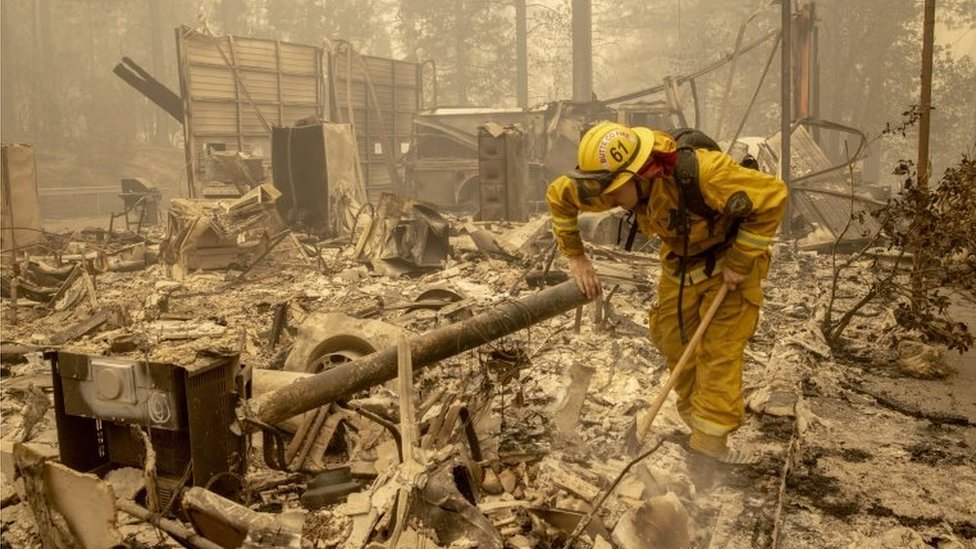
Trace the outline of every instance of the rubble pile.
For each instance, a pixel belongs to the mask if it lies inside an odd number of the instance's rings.
[[[686,447],[687,431],[669,399],[643,445],[650,455],[633,464],[624,449],[626,431],[667,379],[667,369],[646,335],[646,316],[659,266],[653,249],[631,252],[594,244],[593,253],[606,290],[599,301],[418,370],[401,351],[398,378],[256,431],[251,440],[237,502],[199,486],[184,486],[181,513],[139,513],[167,505],[163,481],[155,479],[150,440],[143,468],[117,468],[104,480],[82,474],[94,486],[110,484],[118,516],[109,511],[101,535],[133,545],[173,546],[192,537],[198,546],[327,547],[666,547],[883,546],[894,538],[962,545],[974,542],[973,497],[917,491],[917,499],[938,498],[931,508],[898,500],[874,473],[854,469],[871,462],[909,481],[916,461],[902,459],[908,446],[924,458],[937,450],[922,443],[925,419],[899,417],[904,442],[870,444],[848,424],[840,405],[857,407],[858,427],[882,440],[887,432],[866,419],[878,415],[899,415],[851,383],[853,367],[831,353],[814,322],[820,300],[816,280],[828,280],[828,261],[814,253],[777,247],[759,327],[746,352],[745,388],[750,418],[735,436],[763,452],[761,464],[734,471],[694,457]],[[13,476],[26,463],[47,463],[58,456],[51,365],[40,351],[55,349],[93,356],[204,367],[218,357],[234,356],[251,369],[253,398],[444,326],[453,324],[567,278],[542,216],[523,223],[472,223],[437,217],[438,234],[448,245],[443,255],[423,255],[424,233],[416,219],[406,226],[395,269],[389,268],[389,254],[364,254],[354,238],[322,240],[306,235],[272,233],[261,253],[216,267],[158,258],[161,233],[131,242],[118,238],[91,241],[84,233],[62,235],[53,253],[30,257],[4,276],[3,415],[4,463],[2,537],[4,546],[35,547],[52,532],[91,540],[71,527],[70,512],[39,519],[33,493],[51,493],[51,481]],[[971,418],[938,423],[951,466],[929,472],[950,470],[958,487],[976,492],[971,444],[975,443]],[[363,260],[388,265],[381,274],[364,266]],[[893,356],[881,340],[872,342],[880,356]],[[246,405],[235,428],[247,430]],[[881,320],[867,319],[855,330],[868,330]],[[240,242],[230,232],[218,235],[228,243]],[[425,261],[408,262],[405,249]]]

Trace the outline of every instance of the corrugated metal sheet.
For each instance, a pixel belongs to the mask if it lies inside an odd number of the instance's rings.
[[[343,50],[330,55],[331,119],[353,123],[356,133],[368,192],[372,198],[383,192],[403,192],[393,188],[386,156],[392,148],[393,162],[396,166],[409,148],[413,116],[421,108],[419,64],[377,57],[363,56]],[[367,83],[367,74],[372,93]],[[348,112],[352,108],[351,120]]]
[[[794,212],[810,223],[828,229],[835,239],[841,235],[851,218],[852,208],[851,189],[847,170],[839,170],[802,180],[791,188],[791,199]],[[793,132],[791,138],[791,176],[796,179],[828,169],[833,165],[805,126],[798,126]],[[876,233],[880,227],[868,212],[872,206],[879,205],[876,201],[859,193],[856,188],[853,200],[853,213],[864,213],[861,220],[854,219],[844,235],[844,240],[857,240]],[[780,151],[780,135],[776,134],[768,139],[760,151],[759,160],[764,169],[775,173]]]
[[[324,92],[321,48],[312,46],[245,37],[211,37],[182,26],[178,31],[181,91],[184,99],[188,177],[193,188],[194,179],[203,173],[202,155],[207,144],[218,144],[227,150],[241,150],[264,156],[270,164],[270,127],[276,125],[294,125],[298,120],[312,116],[324,117]]]

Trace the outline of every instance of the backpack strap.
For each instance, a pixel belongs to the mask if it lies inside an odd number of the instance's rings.
[[[700,187],[698,159],[692,146],[680,146],[677,151],[677,159],[672,173],[678,188],[681,206],[694,214],[706,219],[710,234],[720,214],[707,205]]]
[[[703,132],[693,128],[681,128],[668,131],[679,147],[686,146],[697,149],[702,148],[714,151],[721,151],[721,148],[716,141]]]
[[[699,148],[717,151],[721,150],[715,141],[699,130],[685,128],[670,131],[677,145],[676,161],[672,174],[679,191],[679,202],[677,210],[673,212],[670,224],[682,238],[683,250],[679,260],[680,279],[677,303],[677,312],[679,332],[682,345],[687,341],[685,330],[682,305],[687,267],[689,259],[688,254],[691,222],[688,211],[705,219],[711,235],[720,213],[708,206],[701,190],[699,178],[699,165],[695,150]],[[720,243],[697,255],[704,258],[706,274],[710,277],[716,265],[716,252]]]
[[[682,309],[683,293],[687,268],[691,223],[689,211],[706,219],[710,235],[718,218],[718,213],[707,206],[700,188],[698,160],[693,147],[689,145],[679,145],[675,165],[671,174],[678,188],[678,209],[674,210],[671,225],[682,238],[683,249],[679,262],[680,279],[677,303],[678,326],[681,343],[686,344],[687,340]],[[709,266],[709,259],[706,257],[706,269],[710,272],[714,267],[714,257]]]
[[[617,230],[616,245],[620,245],[623,240],[625,242],[624,246],[625,251],[631,251],[633,246],[638,229],[638,224],[636,220],[636,216],[633,210],[627,212],[625,216],[619,219]],[[629,229],[625,241],[623,239],[623,228],[625,223],[629,223]]]

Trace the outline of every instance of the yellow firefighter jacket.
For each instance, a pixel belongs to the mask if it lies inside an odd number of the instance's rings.
[[[750,273],[757,259],[766,253],[783,217],[787,196],[787,186],[776,177],[740,166],[726,154],[699,148],[696,152],[699,165],[699,183],[705,203],[719,214],[710,228],[707,219],[690,212],[691,226],[687,248],[686,282],[694,284],[709,276],[702,273],[705,260],[703,253],[710,249],[718,261],[713,274],[720,273],[723,265],[741,274]],[[640,230],[647,235],[657,234],[662,240],[661,257],[665,275],[671,277],[679,275],[680,256],[684,253],[684,240],[674,222],[679,206],[679,189],[670,175],[659,175],[650,180],[650,188],[642,190],[642,195],[650,198],[637,204],[634,212]],[[584,253],[577,222],[578,213],[606,211],[614,207],[602,195],[588,202],[580,199],[576,183],[567,176],[560,176],[550,183],[546,195],[557,243],[563,255],[574,256]],[[665,154],[676,150],[676,143],[663,132],[655,132],[654,150]]]

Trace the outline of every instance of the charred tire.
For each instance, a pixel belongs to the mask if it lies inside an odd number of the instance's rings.
[[[378,320],[354,318],[341,313],[318,313],[310,316],[299,328],[295,343],[285,362],[284,370],[291,371],[317,373],[372,353],[395,344],[397,336],[403,329]]]

